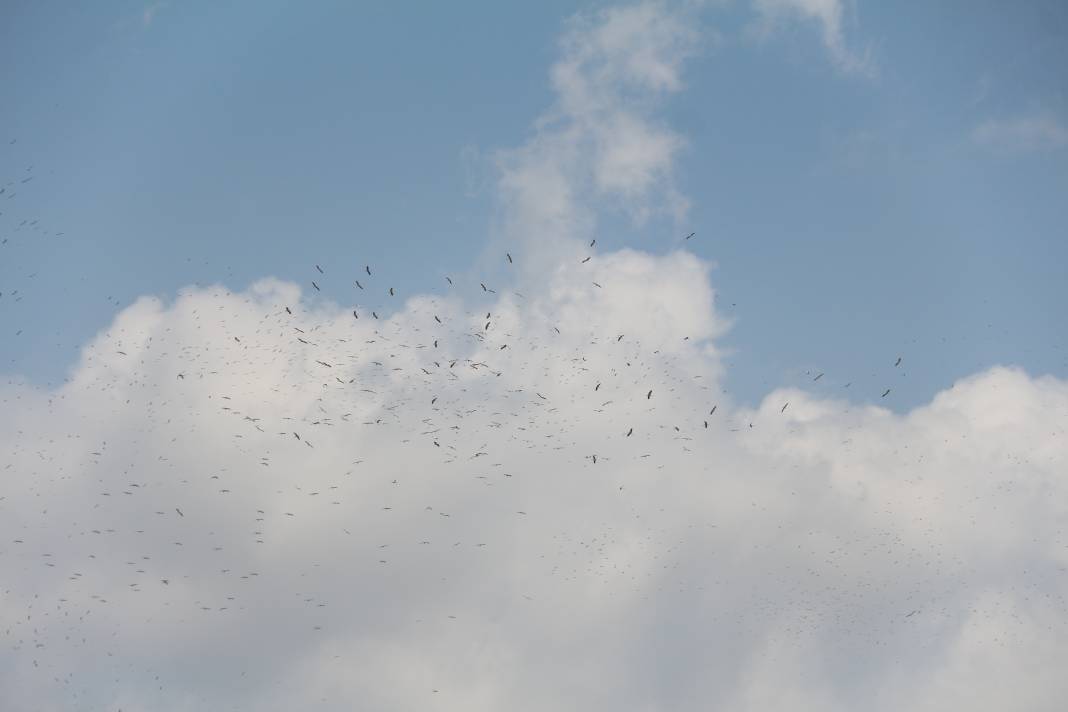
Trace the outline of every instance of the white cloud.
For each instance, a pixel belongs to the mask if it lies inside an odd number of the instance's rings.
[[[761,20],[761,31],[766,33],[788,21],[800,19],[816,23],[820,29],[823,43],[835,64],[843,71],[860,75],[874,76],[875,68],[868,53],[858,54],[849,48],[845,38],[844,24],[846,13],[846,3],[842,0],[753,0],[753,5]]]
[[[973,140],[985,146],[1018,150],[1060,149],[1068,146],[1068,126],[1055,117],[1047,114],[1030,115],[1006,119],[990,119],[977,126],[972,133]]]

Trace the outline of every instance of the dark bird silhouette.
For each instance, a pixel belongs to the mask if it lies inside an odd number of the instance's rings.
[[[653,390],[649,390],[647,394],[647,400],[650,399],[653,392]]]
[[[506,253],[506,257],[507,257],[509,263],[512,264],[513,262],[513,260],[510,254],[511,253]]]
[[[821,372],[814,378],[813,377],[813,381],[818,381],[824,374],[825,373]]]
[[[587,257],[581,261],[582,264],[586,263],[591,260],[592,256],[589,256]]]
[[[321,291],[320,288],[315,281],[312,281],[312,285],[317,291]]]
[[[881,397],[885,397],[890,393],[891,389],[888,388],[882,395]]]
[[[324,274],[324,273],[321,267],[317,264],[315,266],[319,273]]]
[[[362,290],[364,289],[363,285],[358,281],[360,280],[354,280],[355,284],[358,288]]]
[[[689,240],[693,237],[694,237],[696,233],[695,232],[691,232],[685,239],[685,240]]]
[[[895,367],[899,366],[902,361],[902,357],[898,357],[894,365]]]
[[[631,427],[626,434],[626,437],[630,437],[632,435],[633,431],[633,427]]]
[[[366,274],[369,276],[371,276],[371,269],[368,264],[365,266]]]
[[[176,507],[175,510],[180,516],[184,518],[184,514],[180,509]]]
[[[789,404],[789,402],[788,402],[786,403],[785,403],[780,412],[783,413]]]

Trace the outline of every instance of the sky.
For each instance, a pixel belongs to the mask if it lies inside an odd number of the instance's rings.
[[[380,709],[498,710],[1059,709],[1068,659],[1068,343],[1065,338],[1068,249],[1068,7],[1058,2],[882,3],[809,0],[643,2],[629,3],[5,3],[0,12],[0,559],[0,708],[21,710]]]

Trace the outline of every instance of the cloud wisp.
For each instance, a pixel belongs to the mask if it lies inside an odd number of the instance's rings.
[[[1068,146],[1068,125],[1049,114],[1037,114],[1006,119],[990,119],[976,126],[972,133],[972,139],[979,144],[993,148],[1017,151],[1033,151],[1062,149]]]

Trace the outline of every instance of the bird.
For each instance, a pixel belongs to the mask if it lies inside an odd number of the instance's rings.
[[[882,395],[881,397],[885,397],[890,393],[891,389],[888,388]]]
[[[825,374],[822,372],[813,378],[813,381],[817,381]]]
[[[902,357],[899,356],[896,361],[894,365],[895,367],[899,366],[902,361]]]
[[[786,402],[782,407],[780,412],[783,413],[789,404],[789,402]]]
[[[647,394],[647,400],[650,399],[653,392],[653,391],[654,390],[650,389]]]
[[[626,434],[626,437],[630,437],[632,435],[633,431],[633,427],[631,427]]]
[[[324,273],[321,267],[317,264],[315,266],[319,273],[324,274]]]
[[[358,281],[360,280],[354,280],[355,286],[362,290],[364,289],[363,285]]]
[[[365,266],[366,274],[369,276],[371,276],[371,269],[368,264]]]
[[[693,237],[694,237],[696,233],[695,232],[691,232],[685,239],[685,240],[689,240]]]
[[[184,514],[180,509],[176,507],[175,510],[179,515],[180,516],[184,518]]]
[[[506,253],[506,255],[507,259],[510,264],[513,263],[513,260],[511,255],[509,254],[511,253]]]
[[[319,287],[315,281],[311,281],[312,285],[317,291],[321,291],[320,287]]]

